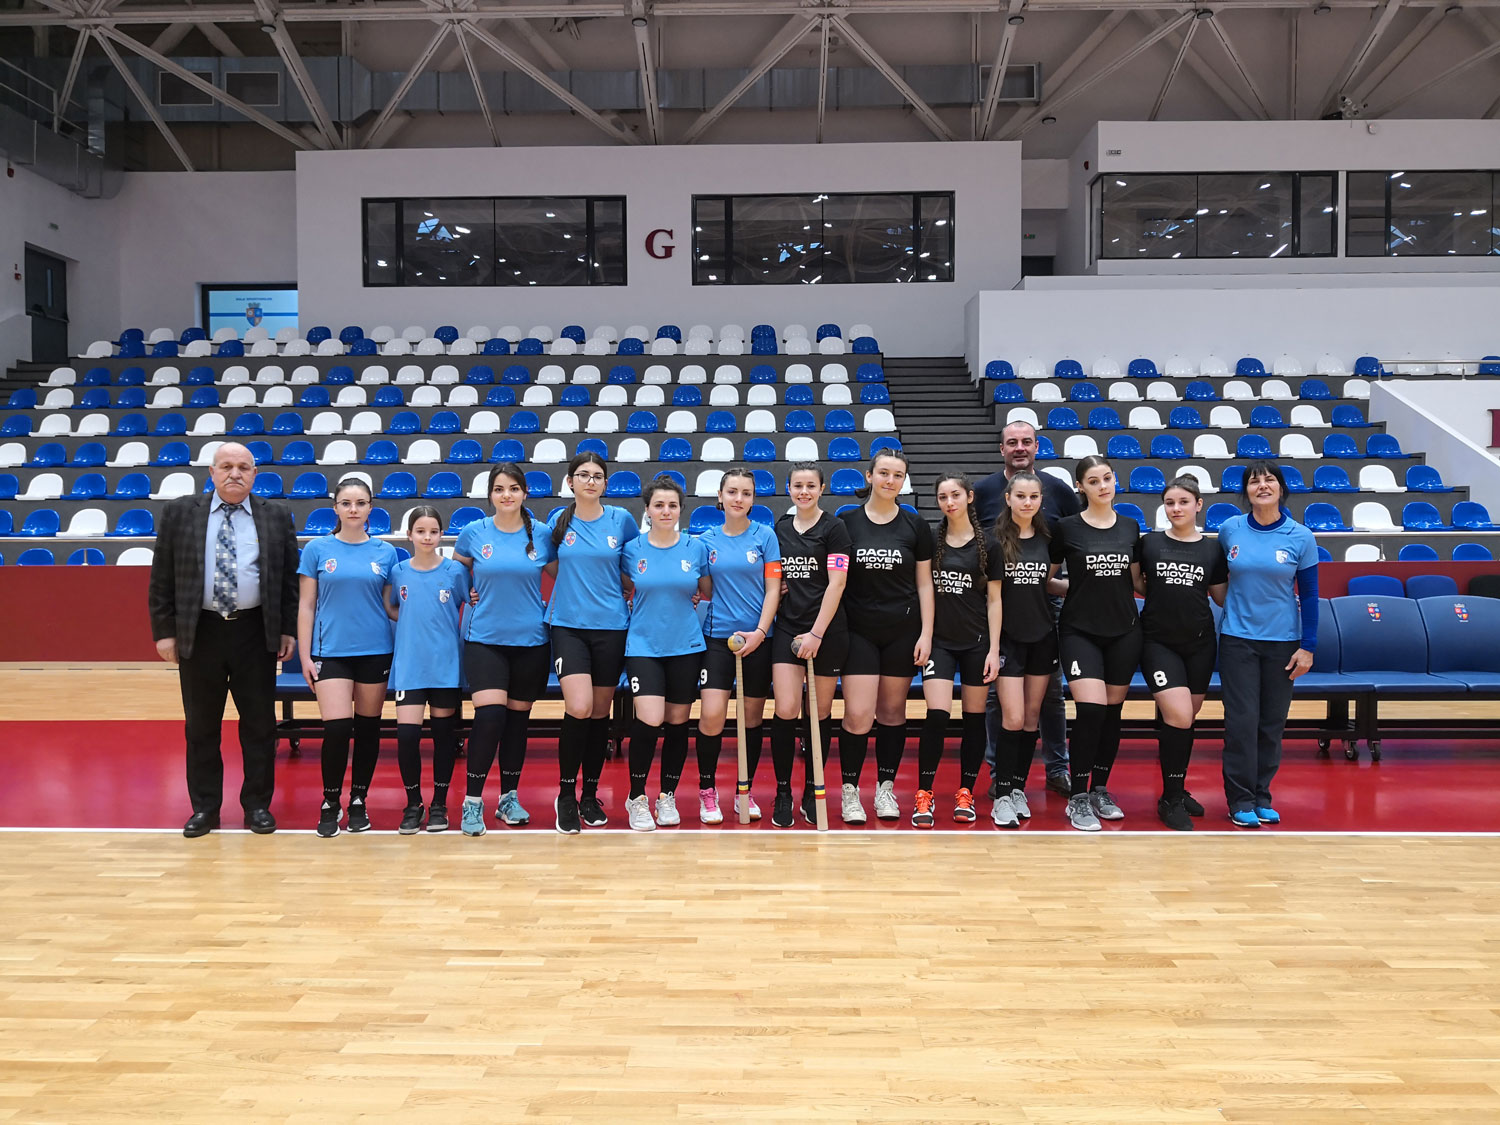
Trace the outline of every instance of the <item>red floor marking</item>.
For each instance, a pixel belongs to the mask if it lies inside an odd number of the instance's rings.
[[[180,722],[0,723],[0,744],[6,747],[7,782],[0,790],[0,827],[178,828],[188,815]],[[1324,832],[1464,832],[1500,830],[1491,803],[1471,796],[1500,789],[1500,742],[1444,744],[1386,741],[1382,764],[1346,762],[1337,748],[1333,759],[1318,759],[1312,742],[1290,744],[1273,793],[1286,830]],[[1128,744],[1110,784],[1127,817],[1105,831],[1162,830],[1155,813],[1160,777],[1151,743]],[[279,748],[274,810],[283,829],[312,829],[322,792],[317,741],[308,739],[299,758],[289,758],[284,741]],[[529,830],[553,827],[555,742],[533,738],[520,796],[533,817]],[[1196,750],[1188,784],[1208,810],[1200,828],[1229,830],[1218,770],[1218,746],[1212,743]],[[376,829],[395,829],[405,802],[393,741],[386,741],[372,791],[369,810]],[[910,742],[897,787],[904,817],[896,822],[878,822],[873,815],[874,765],[868,762],[862,791],[870,823],[850,831],[915,831],[908,821],[915,784],[915,740]],[[951,744],[936,785],[939,828],[992,832],[987,795],[978,795],[979,822],[969,827],[951,822],[952,794],[957,786],[956,747]],[[1020,831],[1065,829],[1065,799],[1045,791],[1039,759],[1027,790],[1034,818]],[[623,758],[607,762],[599,791],[613,828],[624,828],[628,777]],[[239,827],[237,794],[240,778],[235,723],[225,724],[226,771],[224,826]],[[726,822],[718,830],[739,830],[733,809],[735,762],[731,737],[726,743],[717,781]],[[764,756],[752,791],[765,816],[753,829],[769,831],[774,781],[768,754]],[[678,796],[684,829],[700,829],[692,753]],[[841,830],[836,753],[828,777],[831,828]],[[463,781],[463,759],[459,759],[449,809],[456,832]],[[492,816],[500,785],[493,771],[486,792],[487,824],[499,831]],[[424,794],[431,796],[431,763],[424,752]],[[800,798],[801,765],[793,781]],[[796,830],[807,831],[799,815]]]

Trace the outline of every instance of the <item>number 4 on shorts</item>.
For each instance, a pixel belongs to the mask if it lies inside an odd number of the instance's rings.
[[[1079,664],[1076,660],[1071,664],[1071,668],[1069,674],[1071,677],[1078,678],[1081,674],[1081,669]]]

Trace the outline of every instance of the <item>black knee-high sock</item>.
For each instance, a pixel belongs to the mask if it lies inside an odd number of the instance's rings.
[[[962,737],[960,753],[961,786],[973,792],[984,760],[987,743],[984,712],[962,712]]]
[[[505,731],[500,754],[501,792],[505,793],[517,790],[527,753],[531,713],[529,706],[524,709],[505,709]]]
[[[841,726],[838,735],[842,779],[843,783],[858,786],[868,750],[869,733],[857,734],[849,731]]]
[[[666,724],[662,745],[661,788],[662,793],[675,794],[687,759],[689,736],[689,723]]]
[[[1072,795],[1088,794],[1092,782],[1092,777],[1106,710],[1105,705],[1088,703],[1077,703],[1075,720],[1069,738],[1070,772]]]
[[[1012,790],[1020,790],[1024,792],[1039,740],[1039,730],[1024,730],[1006,733],[1015,735],[1015,746],[1014,771],[1011,783]]]
[[[476,707],[469,740],[469,751],[466,762],[466,797],[478,799],[482,798],[484,786],[502,740],[506,719],[506,708],[502,705],[489,705]]]
[[[792,775],[796,753],[796,732],[797,720],[773,717],[771,721],[770,741],[772,758],[778,793],[790,793],[792,784]],[[808,777],[812,776],[809,770]]]
[[[762,753],[765,730],[764,723],[753,726],[746,726],[746,747],[747,779],[753,782]]]
[[[1163,782],[1163,792],[1166,797],[1180,796],[1185,790],[1185,779],[1194,740],[1194,728],[1179,728],[1162,725],[1159,731],[1159,759]]]
[[[341,802],[344,777],[349,765],[350,743],[354,726],[352,718],[324,721],[321,748],[321,762],[324,802],[331,806],[338,806]]]
[[[589,719],[565,715],[561,727],[558,750],[560,790],[572,793],[576,795],[577,779],[587,739]]]
[[[422,803],[420,780],[421,776],[420,741],[422,728],[420,722],[415,724],[405,723],[397,723],[398,763],[406,794],[406,802],[408,806],[418,805]]]
[[[662,724],[650,725],[637,717],[633,723],[628,753],[630,779],[629,796],[633,799],[645,795],[647,779],[656,754],[657,742],[663,731]]]
[[[352,801],[365,801],[376,767],[380,751],[381,716],[365,716],[355,715],[353,722],[353,747],[350,797]]]
[[[906,737],[906,729],[904,723],[896,725],[875,724],[875,740],[878,776],[878,782],[894,782],[904,753]]]
[[[1092,773],[1092,783],[1094,787],[1106,787],[1119,750],[1123,704],[1106,705],[1104,712],[1104,718],[1099,737],[1099,745]]]
[[[433,806],[446,807],[457,751],[457,715],[429,717],[433,744],[433,767],[434,785]]]
[[[716,788],[716,774],[721,752],[723,737],[722,732],[714,735],[705,734],[700,730],[696,739],[696,755],[698,767],[700,789]]]
[[[930,791],[933,786],[937,769],[942,756],[948,727],[950,722],[950,712],[946,709],[940,710],[928,709],[922,725],[919,742],[919,790]],[[880,752],[879,736],[877,732],[877,756]]]
[[[587,735],[582,765],[582,794],[585,798],[596,796],[598,786],[606,756],[609,733],[609,717],[588,719]]]

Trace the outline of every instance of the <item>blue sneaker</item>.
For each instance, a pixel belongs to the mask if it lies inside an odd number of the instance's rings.
[[[1272,808],[1268,807],[1259,806],[1254,809],[1254,813],[1260,823],[1275,825],[1280,823],[1281,818],[1278,812]]]
[[[497,820],[507,825],[514,826],[526,825],[529,821],[529,814],[519,802],[517,791],[511,790],[501,796],[496,811]]]
[[[1232,823],[1239,827],[1246,828],[1258,828],[1261,824],[1255,812],[1247,810],[1231,811],[1229,817]]]
[[[466,798],[462,805],[461,828],[462,833],[467,836],[480,836],[486,833],[482,801],[478,800],[471,800]]]

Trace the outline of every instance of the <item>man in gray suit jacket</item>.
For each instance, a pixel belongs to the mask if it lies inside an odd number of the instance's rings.
[[[243,444],[227,443],[217,449],[211,471],[214,491],[170,501],[160,519],[149,589],[149,611],[157,650],[163,660],[177,663],[185,716],[187,784],[193,812],[183,829],[185,837],[200,837],[219,826],[223,786],[221,731],[227,695],[232,692],[238,712],[244,779],[240,796],[247,827],[260,835],[276,830],[270,808],[274,787],[276,664],[293,652],[298,605],[297,544],[292,512],[284,502],[250,496],[257,471],[253,456]]]

